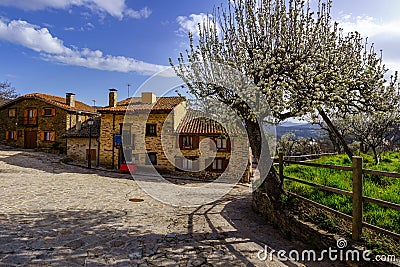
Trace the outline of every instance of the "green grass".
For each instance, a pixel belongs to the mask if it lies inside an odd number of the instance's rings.
[[[349,191],[352,191],[352,172],[335,170],[323,168],[309,167],[292,164],[285,167],[284,171],[285,175],[309,181],[315,183],[333,187]],[[330,207],[350,215],[352,214],[352,201],[351,197],[344,196],[329,192],[296,182],[285,180],[285,188],[290,191],[306,197],[312,200]],[[374,175],[364,175],[364,180],[363,195],[395,203],[400,204],[400,179],[385,177]],[[400,233],[400,212],[389,208],[386,208],[364,201],[363,218],[366,222],[376,225],[395,232]],[[382,155],[381,165],[375,166],[373,156],[369,154],[363,154],[363,168],[394,172],[400,172],[400,152],[387,152]],[[313,161],[317,163],[351,166],[351,162],[347,155],[337,155],[335,156],[326,156]]]

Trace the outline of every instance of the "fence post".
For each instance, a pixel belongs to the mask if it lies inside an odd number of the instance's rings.
[[[281,188],[285,187],[284,186],[284,154],[281,150],[279,153],[279,178],[281,182]]]
[[[362,230],[362,214],[363,210],[362,206],[363,206],[362,202],[363,196],[363,182],[362,165],[362,161],[363,163],[362,157],[356,156],[352,156],[352,162],[353,174],[352,172],[353,186],[352,190],[353,192],[353,209],[352,216],[353,214],[352,223],[352,240],[358,240],[361,238]]]

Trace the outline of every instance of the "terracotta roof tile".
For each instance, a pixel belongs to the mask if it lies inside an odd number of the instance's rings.
[[[192,110],[187,110],[185,117],[181,121],[177,128],[176,132],[182,134],[219,134],[223,135],[224,134],[228,134],[227,130],[218,122],[210,118],[202,117],[200,112]]]
[[[75,101],[75,107],[72,107],[66,104],[66,98],[61,97],[47,94],[39,93],[34,93],[30,94],[27,94],[7,103],[7,105],[11,103],[16,102],[22,99],[26,99],[31,98],[38,99],[63,109],[77,111],[81,111],[85,112],[96,113],[96,109],[90,106],[79,101]]]
[[[76,127],[76,126],[67,131],[63,134],[64,137],[71,138],[88,138],[89,136],[89,128],[88,121],[86,121],[82,123],[81,128],[79,131]],[[100,136],[100,116],[93,118],[94,122],[91,128],[91,135],[94,139]]]
[[[135,97],[133,98],[129,98],[118,102],[116,107],[112,107],[100,108],[98,111],[102,113],[112,112],[116,112],[135,111],[147,111],[151,110],[158,111],[170,111],[174,109],[178,105],[182,102],[186,100],[184,97],[158,97],[155,104],[145,104],[141,103],[141,97]]]

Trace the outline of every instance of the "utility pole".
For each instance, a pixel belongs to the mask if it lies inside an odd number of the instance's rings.
[[[96,100],[92,100],[93,102],[93,106],[95,109],[96,105]]]
[[[128,83],[127,85],[128,89],[128,99],[130,96],[130,88],[131,84]]]

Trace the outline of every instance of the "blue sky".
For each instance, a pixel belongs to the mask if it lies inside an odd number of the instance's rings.
[[[168,57],[177,58],[179,52],[184,51],[188,43],[187,32],[195,29],[197,22],[203,21],[212,10],[214,6],[227,1],[195,0],[146,0],[21,0],[0,0],[0,81],[9,80],[20,94],[40,92],[63,96],[67,92],[75,92],[78,100],[91,104],[94,98],[97,105],[107,105],[108,88],[119,88],[119,99],[127,98],[127,83],[131,84],[131,93],[145,80],[168,64]],[[400,0],[383,0],[378,2],[370,0],[334,0],[332,13],[334,17],[346,31],[358,30],[376,43],[376,47],[384,49],[384,62],[392,69],[400,69],[400,56],[398,50],[400,41]]]

